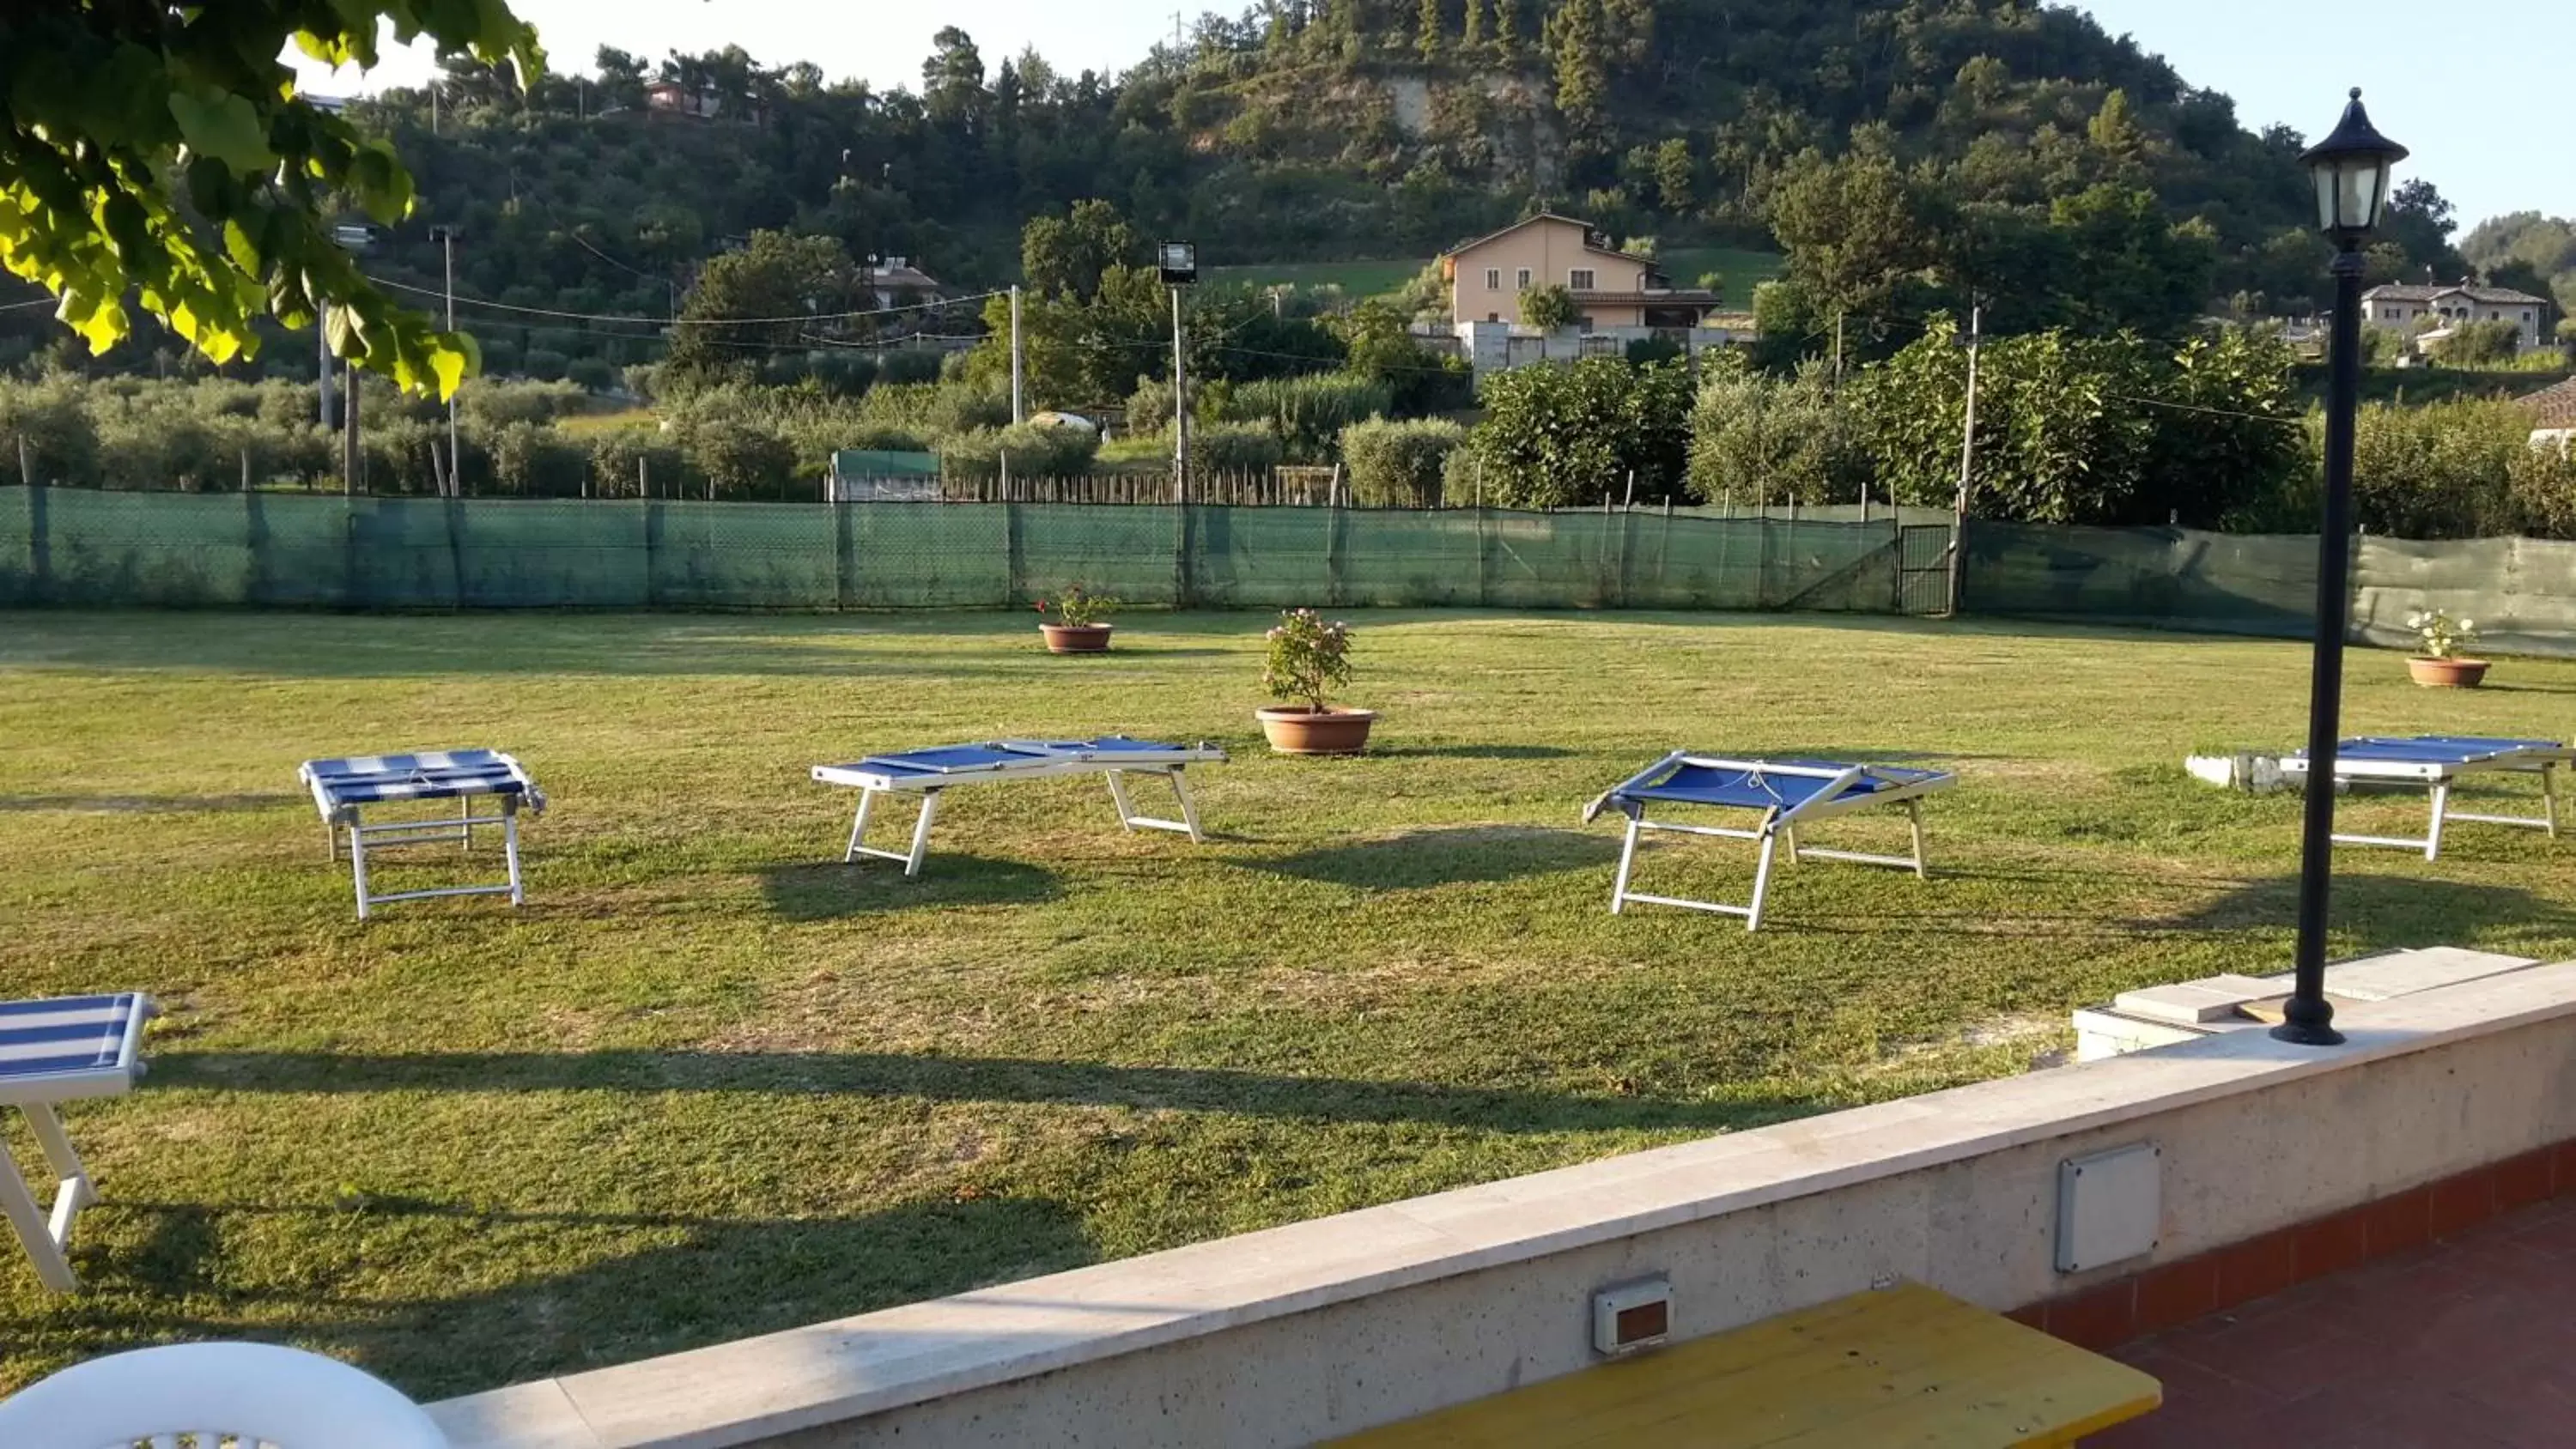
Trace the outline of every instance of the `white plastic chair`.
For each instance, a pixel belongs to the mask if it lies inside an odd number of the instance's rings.
[[[324,1356],[286,1347],[241,1343],[200,1343],[163,1346],[110,1355],[70,1367],[0,1402],[0,1444],[12,1449],[124,1449],[139,1442],[171,1449],[192,1434],[198,1449],[236,1442],[245,1449],[446,1449],[449,1442],[425,1412],[396,1389],[363,1371]]]

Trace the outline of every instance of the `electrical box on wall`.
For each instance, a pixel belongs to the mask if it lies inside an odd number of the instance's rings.
[[[1600,1354],[1615,1356],[1658,1345],[1668,1340],[1671,1324],[1671,1291],[1668,1279],[1657,1277],[1598,1290],[1593,1298],[1593,1345]]]
[[[2161,1149],[2153,1143],[2139,1143],[2062,1161],[2059,1171],[2056,1268],[2063,1273],[2081,1272],[2144,1256],[2157,1246],[2161,1215]]]

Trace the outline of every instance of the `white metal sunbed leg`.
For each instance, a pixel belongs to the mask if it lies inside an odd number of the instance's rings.
[[[1912,843],[1915,873],[1920,881],[1928,878],[1928,865],[1925,854],[1923,829],[1920,814],[1920,799],[1910,799],[1905,802],[1908,815]]]
[[[1782,834],[1788,847],[1788,860],[1793,865],[1800,863],[1801,857],[1794,824],[1783,828]]]
[[[1122,830],[1132,834],[1135,829],[1135,810],[1125,786],[1123,772],[1114,769],[1105,772],[1107,783],[1122,824]]]
[[[36,1101],[22,1106],[41,1148],[58,1181],[49,1227],[56,1242],[68,1245],[74,1220],[81,1209],[95,1199],[95,1192],[80,1159],[49,1102]]]
[[[509,900],[514,908],[522,906],[524,898],[517,816],[517,802],[515,797],[503,797],[504,846],[507,871]]]
[[[59,1293],[75,1291],[79,1285],[52,1224],[35,1200],[6,1144],[0,1144],[0,1214],[7,1216],[25,1248],[42,1284]],[[56,1211],[67,1231],[71,1215],[61,1205],[73,1201],[76,1190],[84,1200],[87,1196],[86,1176],[77,1176],[57,1188]],[[32,1122],[42,1109],[48,1121],[52,1114],[40,1104],[29,1104],[26,1109]],[[60,1136],[59,1124],[52,1130]]]
[[[1766,901],[1768,884],[1774,861],[1775,846],[1778,838],[1776,834],[1765,830],[1761,841],[1759,861],[1746,926],[1748,932],[1758,931]]]
[[[2555,788],[2555,776],[2556,764],[2543,764],[2541,771],[2545,827],[2550,838],[2556,838],[2558,834],[2557,794]]]
[[[939,789],[924,790],[905,870],[907,876],[917,876],[921,871],[940,795]]]
[[[862,851],[862,845],[878,791],[863,787],[845,851],[844,862],[848,863],[858,859]]]
[[[2430,827],[2425,843],[2425,858],[2429,861],[2437,860],[2442,839],[2447,812],[2450,788],[2446,782],[2436,782],[2431,789]]]
[[[353,816],[349,829],[357,918],[362,921],[368,919],[370,903],[363,828]]]
[[[472,847],[471,830],[471,796],[459,796],[459,836],[461,852],[469,853]],[[505,812],[511,808],[505,799]]]
[[[1635,854],[1640,834],[1639,818],[1631,814],[1627,822],[1623,848],[1614,884],[1614,893],[1611,911],[1614,915],[1622,913],[1627,894]]]
[[[1203,843],[1203,835],[1193,799],[1187,786],[1184,771],[1176,765],[1169,773],[1168,777],[1180,808],[1187,835],[1193,843]]]

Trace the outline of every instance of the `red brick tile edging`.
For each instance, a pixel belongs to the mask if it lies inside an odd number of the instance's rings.
[[[2455,1235],[2502,1214],[2576,1190],[2576,1139],[2408,1189],[2375,1201],[2013,1310],[2006,1316],[2088,1349],[2102,1350],[2356,1266],[2365,1261]]]

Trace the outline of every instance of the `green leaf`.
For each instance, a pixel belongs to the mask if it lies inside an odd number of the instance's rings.
[[[258,174],[274,167],[277,158],[267,145],[265,128],[256,109],[245,96],[209,92],[201,95],[174,91],[168,102],[169,110],[190,150],[219,159],[241,174]]]

